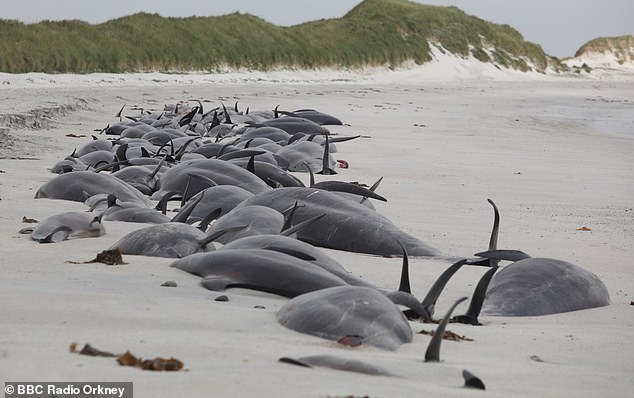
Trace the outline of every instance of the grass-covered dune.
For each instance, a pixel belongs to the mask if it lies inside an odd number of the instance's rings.
[[[341,18],[314,21],[290,27],[277,26],[251,15],[237,13],[215,17],[165,18],[155,14],[140,13],[95,25],[76,20],[27,24],[12,20],[0,20],[0,71],[13,73],[36,72],[70,73],[151,71],[214,71],[224,68],[247,68],[264,70],[277,67],[307,68],[320,67],[352,67],[384,65],[397,66],[409,60],[420,64],[430,60],[430,43],[459,56],[472,55],[484,62],[493,62],[500,66],[523,70],[544,70],[548,65],[556,69],[562,66],[557,59],[547,56],[539,45],[526,42],[519,32],[507,25],[494,24],[466,14],[458,8],[429,6],[402,0],[365,0]]]
[[[582,45],[575,54],[575,57],[581,57],[599,53],[611,53],[614,57],[617,63],[621,64],[634,61],[634,36],[630,35],[622,35],[624,36],[608,37],[604,37],[596,38]]]

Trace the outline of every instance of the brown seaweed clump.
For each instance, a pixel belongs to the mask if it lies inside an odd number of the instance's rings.
[[[128,366],[137,367],[143,370],[158,371],[177,371],[182,370],[184,366],[183,362],[173,357],[168,359],[160,357],[149,359],[138,358],[128,351],[119,355],[97,349],[89,344],[85,344],[83,348],[79,351],[77,351],[77,342],[72,342],[69,348],[70,352],[82,355],[109,357],[116,357],[116,361],[122,366]]]
[[[105,250],[97,254],[93,260],[81,262],[68,260],[66,263],[75,264],[102,263],[109,265],[123,265],[128,264],[123,261],[121,248],[117,247],[109,250]]]
[[[443,339],[445,340],[456,341],[473,341],[473,339],[456,333],[448,330],[446,330],[443,335]],[[419,332],[421,334],[433,336],[435,332],[436,331],[431,331],[421,330],[423,331]]]
[[[160,357],[157,357],[153,359],[144,359],[136,357],[127,350],[125,353],[117,357],[117,362],[122,366],[132,366],[140,368],[144,370],[159,371],[177,371],[183,369],[183,362],[172,357],[168,359]]]

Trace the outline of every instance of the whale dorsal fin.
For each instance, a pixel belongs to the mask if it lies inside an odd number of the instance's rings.
[[[444,333],[448,322],[454,310],[459,304],[467,299],[467,297],[462,297],[455,302],[450,308],[447,312],[445,316],[439,324],[427,348],[425,355],[425,362],[436,362],[440,361],[440,348]]]

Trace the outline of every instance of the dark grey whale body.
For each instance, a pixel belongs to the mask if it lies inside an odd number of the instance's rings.
[[[245,288],[262,291],[288,297],[294,297],[301,294],[330,287],[348,285],[344,280],[317,265],[290,255],[266,249],[245,249],[243,250],[219,250],[212,252],[194,254],[176,261],[171,265],[184,271],[203,277],[202,285],[209,290],[221,291],[233,287]]]
[[[172,222],[167,223],[158,224],[139,229],[128,233],[112,245],[111,249],[119,247],[124,254],[149,256],[156,257],[179,258],[185,257],[200,251],[213,250],[216,248],[212,244],[204,245],[200,243],[206,239],[206,234],[193,226],[184,223]]]
[[[33,228],[26,228],[19,232],[26,233],[30,232],[32,239],[41,243],[54,243],[69,239],[93,237],[98,237],[105,234],[105,230],[98,217],[86,212],[65,212],[46,218]]]
[[[534,316],[552,314],[598,307],[609,305],[610,300],[608,290],[600,279],[593,273],[573,264],[559,260],[547,258],[526,258],[506,266],[496,273],[489,285],[482,310],[482,314],[489,315],[516,316]]]
[[[284,357],[279,359],[280,362],[307,367],[324,367],[336,370],[355,372],[370,375],[394,376],[392,373],[385,369],[367,362],[330,355],[312,355],[295,359],[295,358]]]
[[[490,267],[477,284],[469,309],[466,314],[456,317],[456,321],[463,323],[480,324],[477,318],[480,311],[487,315],[510,316],[538,316],[599,307],[609,305],[610,301],[608,290],[601,280],[593,273],[568,262],[550,258],[533,258],[519,250],[497,249],[500,217],[497,207],[492,200],[488,199],[494,210],[494,221],[489,244],[489,251],[474,254],[483,259],[469,262]],[[499,262],[505,260],[513,263],[500,267]]]
[[[344,286],[320,290],[298,296],[285,304],[277,313],[277,320],[284,326],[299,332],[316,336],[335,341],[347,336],[359,336],[364,344],[370,345],[389,350],[396,350],[403,343],[411,342],[413,337],[411,328],[407,320],[401,311],[386,295],[371,287],[349,286]]]
[[[112,194],[119,200],[123,202],[139,202],[149,207],[150,201],[140,191],[121,180],[108,174],[96,173],[88,171],[76,171],[58,175],[41,186],[35,194],[35,198],[63,199],[66,200],[83,202],[91,196],[98,194]]]
[[[279,233],[282,229],[284,225],[284,216],[280,213],[269,207],[261,206],[241,206],[232,210],[215,221],[211,227],[208,233],[210,235],[219,233],[223,231],[228,231],[220,236],[215,240],[224,244],[240,238],[265,234],[272,234]]]
[[[177,192],[181,194],[185,192],[188,183],[191,183],[189,190],[191,196],[214,184],[219,185],[231,185],[240,187],[252,193],[259,193],[271,189],[269,186],[253,174],[237,165],[218,159],[197,159],[182,162],[166,171],[162,176],[160,180],[160,191],[155,192],[153,197],[158,199],[168,192]],[[189,176],[194,177],[201,177],[202,179],[195,178],[190,181]]]
[[[323,218],[297,233],[299,239],[318,246],[354,252],[381,255],[399,255],[403,252],[398,240],[406,249],[408,254],[414,256],[432,256],[437,255],[437,251],[421,241],[398,228],[390,220],[365,206],[347,199],[328,191],[312,188],[289,187],[279,188],[258,194],[246,200],[238,206],[259,205],[271,207],[281,212],[291,207],[297,202],[298,207],[293,219],[297,223],[325,213]]]
[[[324,253],[324,251],[305,242],[282,235],[273,235],[268,234],[262,235],[249,236],[234,240],[218,249],[219,251],[226,250],[263,249],[301,253],[312,258],[310,262],[321,267],[344,280],[347,284],[361,286],[371,286],[371,284],[362,280],[348,272],[342,265]]]

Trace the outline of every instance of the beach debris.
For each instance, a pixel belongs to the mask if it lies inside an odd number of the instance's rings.
[[[77,351],[78,343],[72,342],[69,347],[69,352],[81,355],[108,357],[116,357],[116,361],[122,366],[131,366],[140,368],[144,370],[159,371],[177,371],[183,369],[184,365],[182,361],[172,357],[168,358],[157,357],[152,359],[145,359],[139,358],[131,354],[129,350],[122,354],[115,354],[97,349],[87,343],[84,346],[80,351]]]
[[[224,295],[220,295],[215,298],[214,301],[221,302],[228,302],[229,300],[228,296]]]
[[[444,333],[442,338],[445,340],[456,341],[474,341],[473,339],[456,333],[449,330],[446,330]],[[435,332],[434,330],[429,331],[425,330],[422,330],[418,333],[425,335],[434,336]]]
[[[591,231],[592,229],[586,226],[582,226],[582,227],[575,229],[578,231]]]
[[[82,355],[94,356],[109,357],[116,357],[117,355],[106,351],[102,351],[93,347],[90,344],[86,343],[80,351],[77,351],[77,343],[72,341],[69,348],[70,352],[75,353]]]
[[[339,168],[345,168],[345,169],[349,168],[349,163],[345,160],[338,159],[335,161],[337,161]]]
[[[463,370],[462,375],[465,381],[465,387],[475,388],[478,389],[485,390],[485,386],[483,382],[476,376],[467,370]]]
[[[26,216],[23,216],[22,221],[24,223],[38,223],[39,221],[35,219],[31,218],[27,218]]]
[[[137,358],[128,351],[125,352],[125,353],[117,357],[117,362],[122,366],[137,366],[139,359]]]
[[[128,351],[125,352],[125,353],[117,357],[117,362],[122,366],[129,366],[141,368],[142,370],[159,371],[178,371],[182,369],[184,365],[182,361],[172,357],[168,358],[157,357],[153,359],[146,359],[138,358]]]
[[[65,135],[67,136],[65,137],[78,138],[83,138],[87,136],[83,134],[78,134],[70,133]]]
[[[123,261],[122,256],[122,251],[118,248],[109,250],[105,250],[97,254],[93,260],[85,261],[76,261],[68,260],[64,263],[73,264],[80,264],[99,263],[103,263],[107,265],[123,265],[128,263]]]
[[[174,281],[166,281],[159,286],[163,287],[177,287],[177,283]]]
[[[116,248],[109,250],[105,250],[97,254],[96,258],[85,263],[97,263],[95,262],[103,263],[109,265],[122,265],[127,263],[123,261],[121,248],[116,247]]]
[[[531,355],[529,358],[532,360],[536,362],[542,363],[545,361],[542,359],[537,355]]]
[[[97,356],[110,357],[115,357],[116,355],[109,352],[99,350],[89,345],[90,344],[85,344],[81,351],[78,353],[81,355]]]

